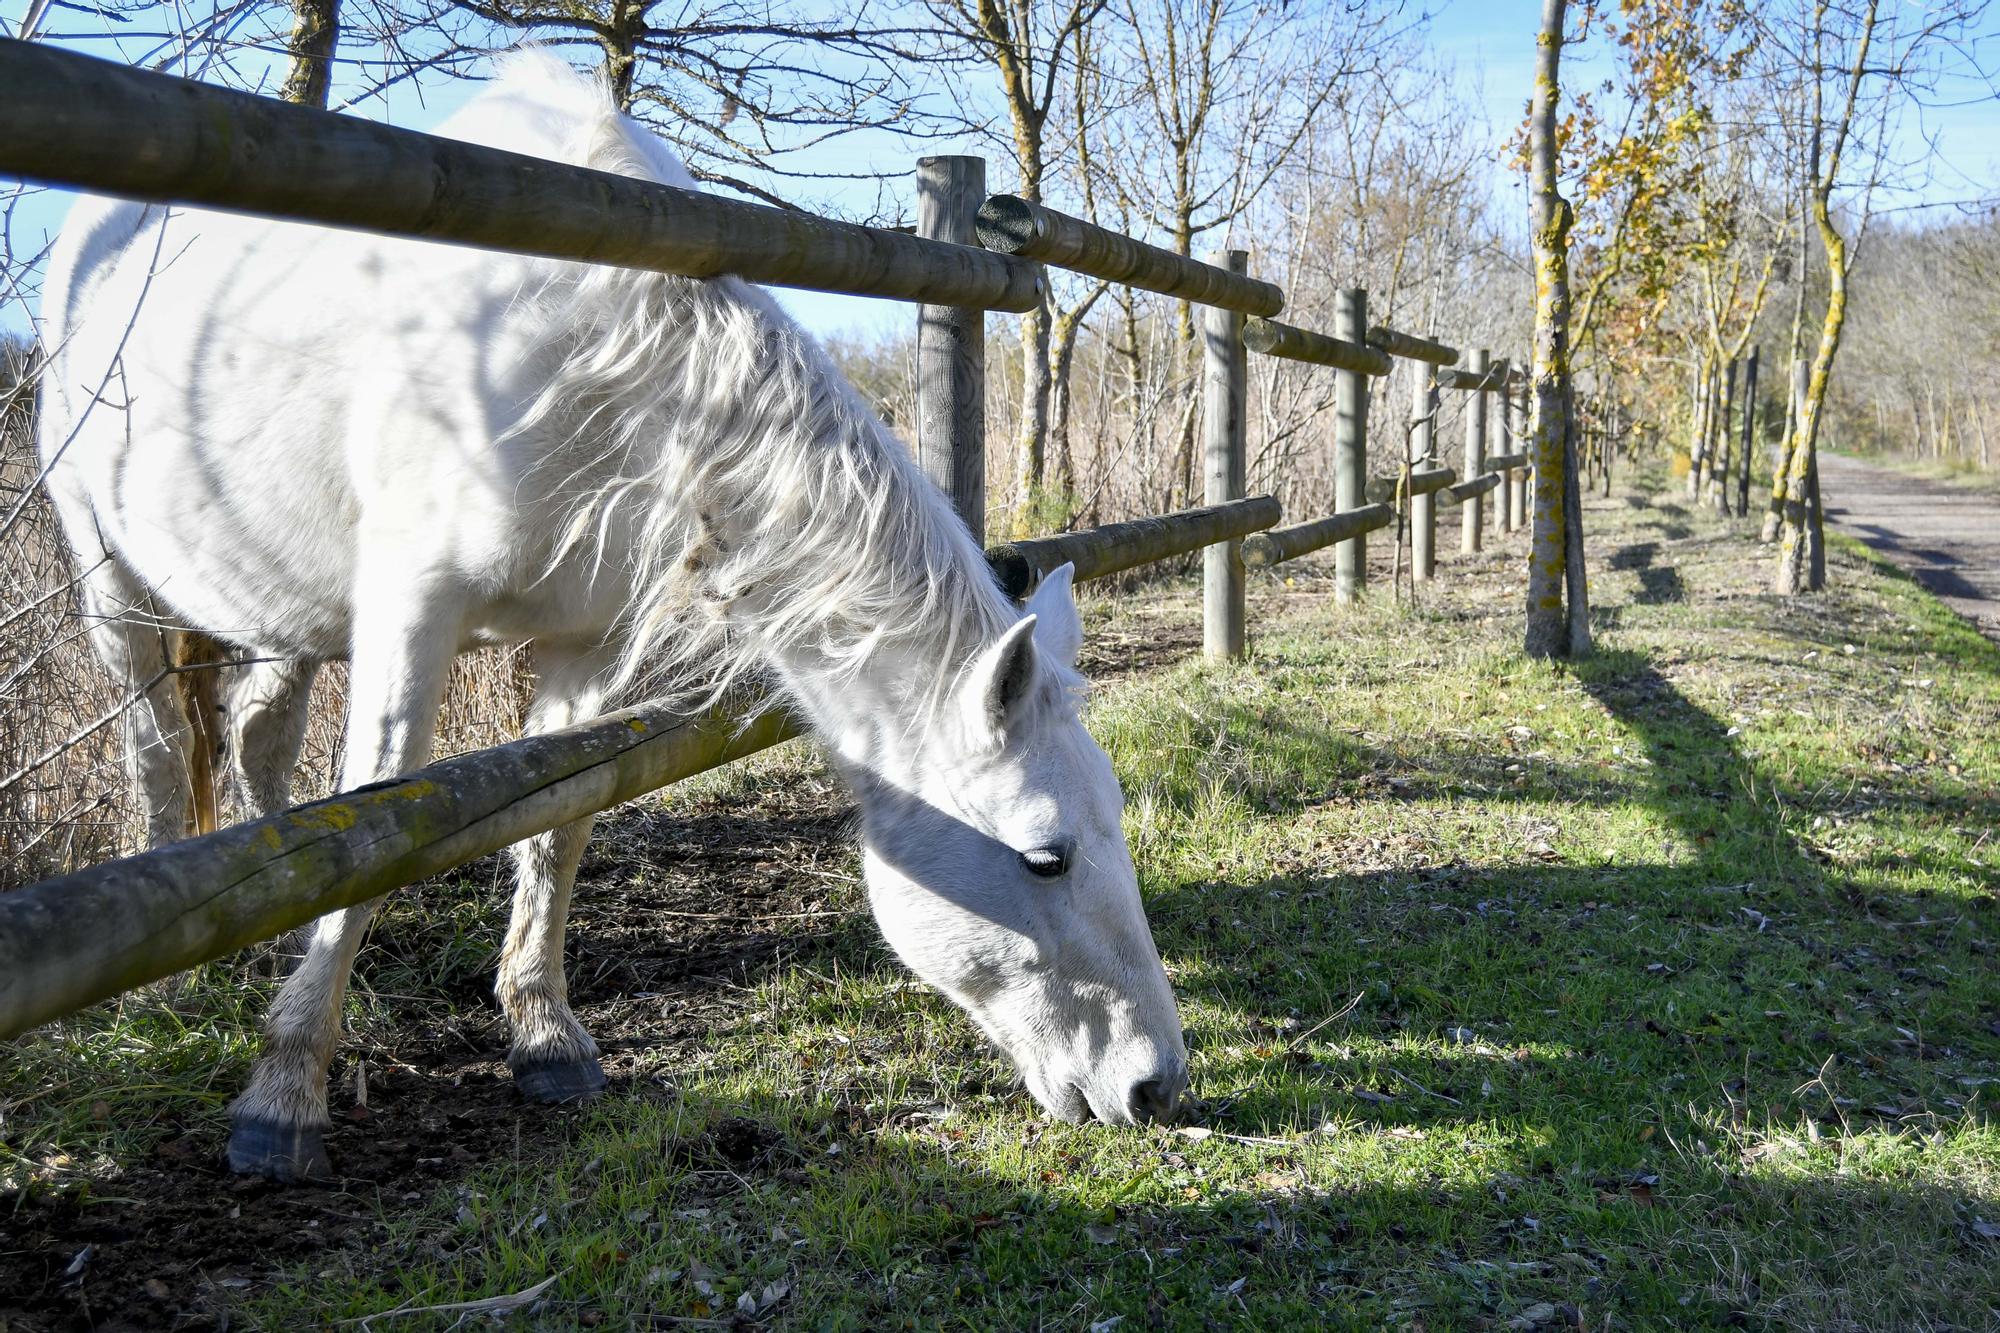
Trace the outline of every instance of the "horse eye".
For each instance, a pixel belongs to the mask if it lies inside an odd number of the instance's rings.
[[[1028,851],[1021,854],[1021,862],[1029,872],[1039,878],[1054,879],[1066,873],[1069,867],[1069,853],[1066,847],[1053,847]]]

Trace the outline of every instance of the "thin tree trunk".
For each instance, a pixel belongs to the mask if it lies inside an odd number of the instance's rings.
[[[324,109],[330,102],[331,66],[339,35],[339,0],[292,0],[294,24],[288,43],[290,63],[281,95],[287,101]]]
[[[1574,398],[1570,367],[1568,242],[1573,213],[1558,184],[1556,124],[1565,0],[1543,0],[1530,123],[1530,164],[1534,214],[1532,238],[1536,288],[1531,434],[1535,467],[1533,525],[1529,565],[1524,648],[1530,657],[1583,656],[1590,650],[1582,565],[1573,436]],[[1565,584],[1571,596],[1565,617]]]
[[[1781,543],[1772,587],[1782,596],[1824,587],[1823,524],[1817,493],[1816,447],[1826,405],[1830,376],[1840,345],[1848,299],[1849,258],[1846,240],[1833,221],[1830,196],[1839,179],[1841,149],[1852,122],[1879,11],[1879,0],[1868,0],[1841,118],[1835,128],[1835,140],[1823,172],[1814,153],[1812,209],[1824,252],[1829,284],[1827,306],[1804,400],[1798,434],[1789,463],[1786,503],[1781,524]]]

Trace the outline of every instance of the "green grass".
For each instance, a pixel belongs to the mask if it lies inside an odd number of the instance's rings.
[[[1736,530],[1658,496],[1591,508],[1599,655],[1574,669],[1518,656],[1518,556],[1452,563],[1419,608],[1336,609],[1311,572],[1258,588],[1252,660],[1122,678],[1099,690],[1091,716],[1129,794],[1128,829],[1157,937],[1180,995],[1202,1110],[1191,1128],[1116,1131],[1047,1123],[949,1005],[909,982],[863,920],[854,887],[833,890],[847,915],[761,971],[705,1040],[576,1120],[554,1156],[488,1166],[413,1200],[383,1200],[379,1242],[335,1251],[239,1304],[234,1326],[288,1329],[553,1285],[523,1326],[728,1319],[746,1294],[775,1326],[803,1328],[2000,1328],[2000,988],[1992,960],[2000,919],[2000,651],[1856,545],[1835,542],[1832,594],[1788,607],[1762,594],[1765,558]],[[197,985],[21,1043],[0,1074],[12,1160],[54,1189],[105,1178],[140,1148],[153,1086],[219,1098],[241,1080],[245,1000]],[[712,776],[675,799],[719,807],[763,787],[820,780],[811,760],[787,753]],[[486,918],[438,924],[455,979],[486,960],[495,926]],[[377,1044],[442,1007],[363,995],[354,1013]],[[1112,631],[1158,603],[1096,610]],[[441,1312],[377,1326],[447,1328],[460,1316]],[[392,988],[423,994],[420,960]]]

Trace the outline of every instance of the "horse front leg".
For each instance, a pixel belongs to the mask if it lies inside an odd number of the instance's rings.
[[[232,1106],[228,1158],[233,1171],[288,1180],[326,1176],[332,1167],[324,1146],[327,1111],[327,1071],[339,1034],[341,1008],[353,961],[369,922],[380,903],[381,899],[330,913],[315,922],[305,958],[281,988],[267,1019],[265,1047],[246,1090]],[[345,791],[408,772],[428,759],[449,667],[456,650],[458,608],[442,599],[422,597],[416,590],[381,578],[362,587],[396,592],[357,606],[341,788]]]
[[[511,1024],[514,1040],[507,1060],[518,1090],[529,1101],[553,1103],[594,1098],[606,1085],[595,1042],[575,1017],[568,1003],[564,965],[564,935],[575,876],[595,818],[586,817],[515,845],[516,890],[495,992]],[[611,655],[599,647],[585,650],[536,644],[537,684],[526,727],[528,735],[545,733],[594,715],[602,701],[601,677],[611,664]]]

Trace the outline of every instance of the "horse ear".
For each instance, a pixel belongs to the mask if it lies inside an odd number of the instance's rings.
[[[1082,629],[1073,591],[1074,565],[1066,563],[1045,576],[1025,604],[1027,612],[1038,621],[1035,637],[1036,647],[1051,659],[1073,669],[1081,650]]]
[[[1030,614],[1010,628],[1000,639],[983,651],[971,668],[961,693],[967,721],[973,734],[983,739],[1000,737],[1034,689],[1038,665],[1035,638],[1037,616]]]

